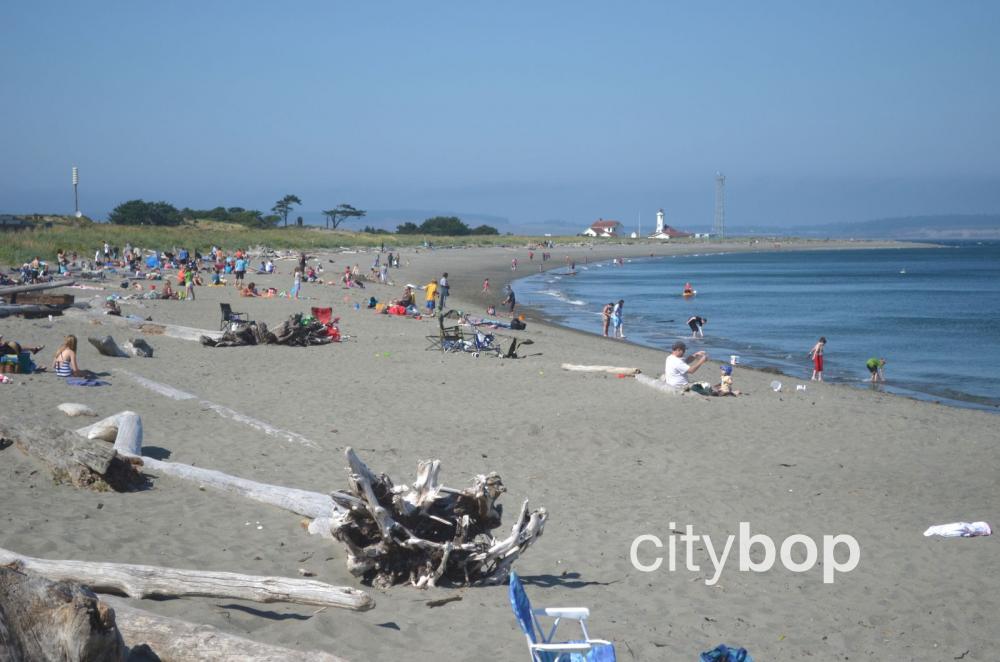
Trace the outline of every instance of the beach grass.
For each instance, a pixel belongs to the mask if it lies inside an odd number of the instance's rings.
[[[163,250],[182,247],[205,252],[213,245],[227,250],[260,246],[276,249],[298,249],[305,250],[376,247],[383,244],[394,247],[421,246],[426,241],[438,247],[451,246],[522,246],[539,242],[539,237],[507,235],[471,235],[456,237],[362,233],[320,228],[314,226],[259,229],[212,221],[194,221],[178,226],[137,226],[115,225],[57,217],[46,217],[36,228],[4,233],[0,248],[0,264],[21,265],[37,256],[43,260],[54,261],[57,251],[77,252],[82,259],[90,259],[106,240],[112,246],[124,247],[128,243],[136,247]],[[550,238],[554,240],[579,240],[579,238]]]

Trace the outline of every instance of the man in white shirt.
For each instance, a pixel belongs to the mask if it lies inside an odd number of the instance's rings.
[[[685,359],[686,344],[679,341],[674,343],[671,352],[666,359],[665,366],[664,380],[667,385],[683,390],[689,386],[687,375],[696,372],[710,357],[703,351],[695,352]]]

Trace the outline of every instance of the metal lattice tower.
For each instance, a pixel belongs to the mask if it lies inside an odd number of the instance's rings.
[[[718,171],[715,178],[715,212],[713,234],[717,235],[720,239],[725,239],[725,175]]]

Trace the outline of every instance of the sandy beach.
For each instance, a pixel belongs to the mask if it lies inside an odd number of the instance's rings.
[[[11,375],[15,383],[0,386],[2,417],[33,419],[72,430],[90,421],[69,418],[55,409],[60,402],[84,402],[104,417],[128,408],[142,415],[146,454],[266,482],[324,492],[346,487],[343,448],[352,445],[371,468],[410,483],[419,459],[440,458],[444,484],[462,488],[476,474],[497,470],[506,485],[504,531],[525,497],[551,514],[541,539],[515,565],[535,606],[588,606],[591,635],[614,640],[619,660],[690,660],[721,643],[748,648],[756,660],[993,660],[993,626],[1000,609],[997,536],[968,539],[924,538],[926,527],[961,520],[998,522],[1000,453],[996,445],[997,415],[783,376],[781,393],[769,389],[774,375],[738,367],[735,385],[749,394],[730,399],[667,394],[612,374],[566,372],[561,363],[630,366],[654,377],[662,373],[667,348],[656,350],[555,327],[526,309],[527,329],[514,334],[534,341],[517,361],[426,351],[437,320],[375,315],[363,302],[398,297],[405,283],[422,285],[448,271],[452,287],[450,306],[483,315],[482,280],[489,277],[497,297],[517,256],[519,277],[538,269],[541,248],[529,262],[526,248],[404,250],[392,286],[370,285],[364,290],[304,283],[302,300],[241,298],[233,287],[199,287],[196,301],[122,302],[122,311],[161,322],[215,331],[222,301],[271,326],[312,306],[332,306],[348,341],[326,346],[213,348],[166,336],[144,336],[156,351],[152,359],[101,357],[84,338],[111,334],[119,343],[139,335],[116,320],[75,311],[53,320],[0,319],[0,334],[27,345],[46,344],[38,359],[47,365],[64,334],[81,338],[80,367],[108,373],[109,387],[71,387],[53,374]],[[297,515],[167,478],[155,478],[150,490],[126,494],[86,492],[54,483],[41,467],[12,447],[0,451],[0,546],[29,556],[123,562],[289,576],[304,568],[330,584],[361,586],[345,567],[342,547],[306,533]],[[374,592],[378,606],[365,613],[213,599],[142,600],[142,608],[294,649],[327,651],[351,660],[526,659],[526,646],[508,603],[506,586],[423,590],[401,586]],[[717,582],[704,544],[693,546],[697,571],[687,569],[679,542],[677,570],[638,571],[628,558],[635,537],[650,533],[665,541],[688,525],[713,538],[716,553],[741,522],[779,542],[791,535],[852,535],[861,547],[858,567],[824,584],[823,549],[815,567],[797,574],[777,563],[769,572],[740,572],[736,541]],[[555,248],[552,263],[705,251],[704,245],[638,245]],[[374,253],[321,254],[327,280],[357,262],[366,271]],[[208,409],[201,401],[217,403],[296,435],[270,435]],[[276,276],[248,276],[260,286],[291,287],[292,261],[279,261]],[[137,376],[197,395],[178,401],[143,387]],[[813,242],[795,248],[828,249],[887,246],[879,243]],[[122,291],[112,279],[104,291],[67,289],[80,301]],[[716,250],[776,250],[775,246],[741,244]],[[713,381],[719,373],[715,358],[698,376]],[[427,601],[453,596],[462,598],[436,608]],[[642,546],[645,560],[668,551]]]

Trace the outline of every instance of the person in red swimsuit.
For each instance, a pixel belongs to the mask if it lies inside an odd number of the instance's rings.
[[[822,374],[824,367],[824,362],[823,358],[825,345],[827,341],[825,337],[821,337],[810,351],[809,354],[813,361],[814,367],[811,380],[819,381],[823,381]]]

